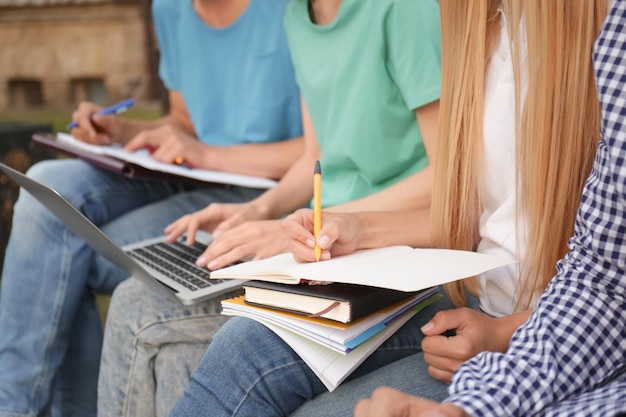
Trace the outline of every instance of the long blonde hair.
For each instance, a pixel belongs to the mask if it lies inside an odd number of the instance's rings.
[[[482,182],[483,101],[486,65],[499,34],[498,7],[502,8],[507,21],[515,74],[516,105],[517,219],[523,214],[527,230],[525,256],[521,261],[517,294],[529,294],[516,302],[525,308],[529,306],[534,296],[542,291],[555,273],[555,263],[566,253],[568,238],[572,235],[575,217],[583,186],[592,166],[600,130],[600,114],[595,89],[592,64],[592,48],[606,14],[609,0],[473,0],[469,1],[441,0],[442,50],[442,91],[440,109],[439,147],[435,164],[435,180],[432,207],[433,243],[435,247],[475,250],[479,240],[478,225],[481,212],[480,189]],[[455,305],[464,305],[466,289],[477,295],[477,281],[473,278],[448,284],[446,289]],[[527,96],[521,104],[520,62],[527,64]],[[529,55],[524,61],[520,58],[521,50],[525,45]],[[523,18],[525,30],[519,30]]]

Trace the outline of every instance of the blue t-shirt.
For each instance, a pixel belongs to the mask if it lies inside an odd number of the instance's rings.
[[[191,0],[153,0],[152,11],[160,52],[159,74],[167,88],[181,93],[199,139],[205,143],[215,145],[231,145],[279,141],[302,135],[299,95],[282,20],[285,6],[288,0],[251,0],[247,8],[235,22],[225,28],[213,28],[202,21],[193,8]]]

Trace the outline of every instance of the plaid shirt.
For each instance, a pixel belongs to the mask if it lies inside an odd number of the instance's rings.
[[[594,63],[598,94],[602,112],[602,139],[599,144],[593,169],[586,183],[568,255],[557,264],[557,274],[542,296],[528,322],[515,333],[507,353],[482,353],[470,360],[455,374],[447,401],[457,404],[474,416],[607,416],[626,415],[626,0],[615,0],[595,46]]]

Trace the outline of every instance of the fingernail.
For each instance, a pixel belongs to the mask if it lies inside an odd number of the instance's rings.
[[[320,260],[329,260],[331,258],[331,254],[327,251],[326,252],[322,252],[321,257],[320,255]]]
[[[213,260],[207,266],[208,269],[212,270],[217,269],[218,263],[217,261]]]
[[[329,243],[329,239],[325,234],[318,239],[318,243],[321,248],[326,248]]]
[[[308,238],[305,242],[308,247],[313,248],[315,246],[315,242],[313,240],[309,239]]]
[[[212,235],[213,235],[213,238],[216,238],[223,232],[219,231],[214,231]]]
[[[200,256],[196,261],[196,265],[200,266],[204,266],[205,265],[207,260],[206,259],[204,256]]]
[[[424,333],[428,332],[430,330],[435,326],[433,322],[429,321],[429,322],[425,324],[425,325],[421,327],[421,331]]]

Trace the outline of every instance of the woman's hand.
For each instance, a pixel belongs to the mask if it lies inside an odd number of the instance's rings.
[[[249,221],[218,234],[202,255],[197,259],[196,264],[202,267],[207,267],[211,270],[219,269],[241,260],[262,259],[282,253],[287,252],[289,241],[288,237],[281,228],[279,220],[265,220],[261,221]]]
[[[169,242],[173,242],[186,232],[186,243],[191,246],[195,241],[197,231],[202,230],[213,234],[213,241],[202,256],[197,259],[198,266],[207,266],[211,269],[217,269],[243,259],[254,258],[258,259],[287,251],[288,239],[281,229],[279,220],[269,221],[256,221],[260,216],[251,203],[234,203],[230,204],[214,203],[199,211],[183,216],[166,227],[164,231]]]
[[[172,242],[185,233],[187,234],[187,243],[191,245],[195,242],[195,236],[199,229],[213,234],[215,239],[220,233],[242,224],[248,220],[256,220],[259,218],[251,204],[247,203],[213,203],[200,210],[182,217],[167,226],[164,230],[168,241]]]
[[[71,130],[71,134],[77,139],[87,143],[98,145],[108,145],[118,141],[121,135],[122,125],[120,119],[115,115],[101,115],[95,114],[103,108],[91,102],[81,102],[76,110],[72,113],[72,120],[79,125]]]
[[[326,260],[334,256],[344,255],[354,252],[358,247],[358,239],[362,227],[356,215],[348,213],[334,213],[324,211],[322,215],[322,225],[317,242],[322,249],[321,260]],[[301,209],[286,217],[282,223],[282,227],[289,240],[289,250],[298,262],[312,262],[316,260],[314,253],[315,239],[313,233],[313,211],[309,209]]]
[[[422,327],[422,331],[426,336],[421,343],[425,361],[429,364],[428,371],[432,377],[445,383],[449,383],[455,371],[466,361],[482,351],[504,351],[508,345],[508,338],[504,341],[498,337],[498,320],[484,314],[468,308],[461,308],[451,310],[441,311],[436,314],[431,321]],[[443,335],[450,330],[454,330],[454,335],[449,336]]]
[[[390,388],[384,387],[376,389],[372,394],[371,398],[359,401],[356,405],[354,412],[354,417],[468,417],[470,416],[461,409],[451,404],[440,404],[421,398],[406,394]]]

